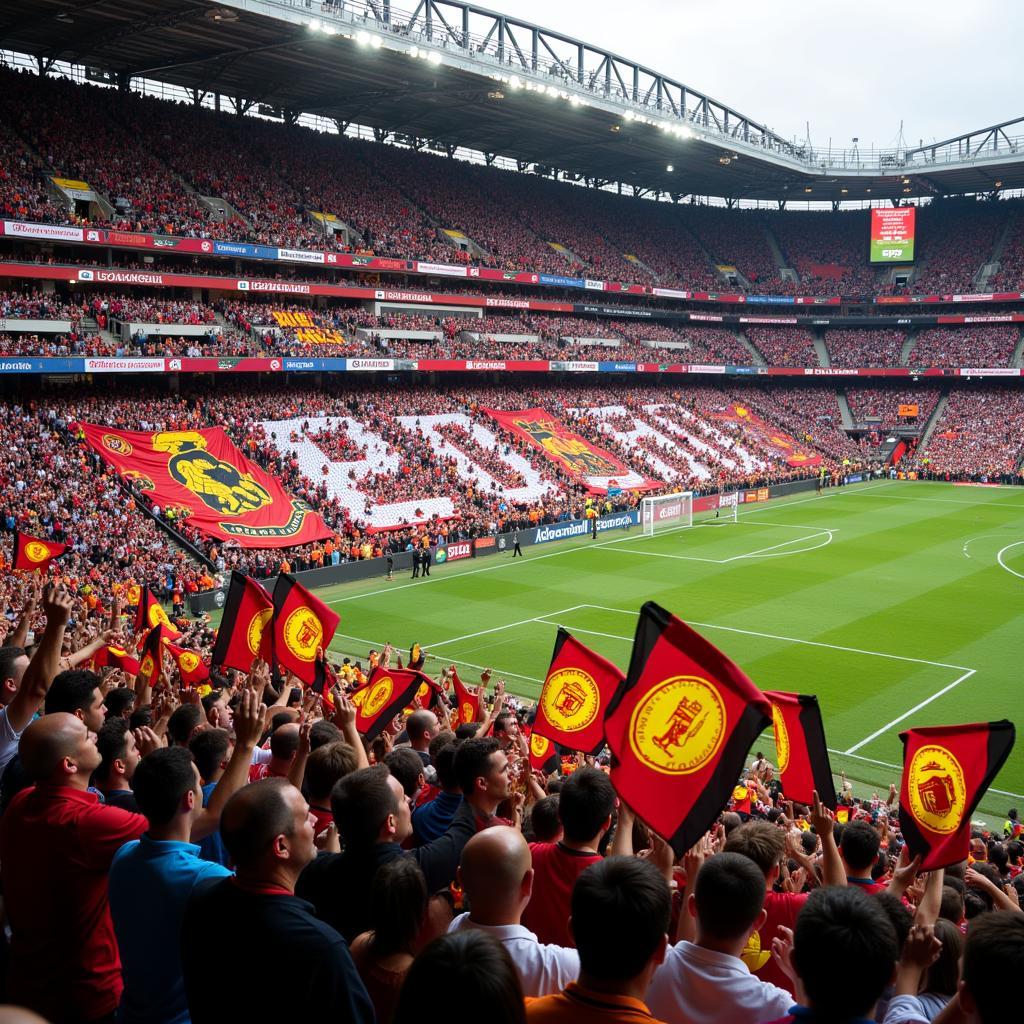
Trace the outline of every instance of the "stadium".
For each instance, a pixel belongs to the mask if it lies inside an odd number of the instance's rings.
[[[184,1021],[326,1009],[352,1020],[404,1021],[455,984],[509,1021],[586,1018],[598,991],[632,1003],[601,1004],[601,1018],[723,1022],[783,1020],[795,1002],[814,1020],[983,1020],[1021,945],[1023,755],[1012,746],[1024,645],[1024,117],[915,146],[832,148],[798,142],[642,62],[588,42],[585,26],[550,28],[453,0],[425,0],[402,11],[386,0],[9,0],[0,16],[0,675],[0,872],[7,925],[1,997],[50,1021]],[[202,942],[218,925],[280,954],[299,990],[228,998],[208,985]],[[655,943],[628,978],[567,921],[571,915],[639,952],[666,905],[669,952]],[[809,948],[819,943],[861,976],[897,974],[872,996],[825,990]],[[700,1011],[694,952],[700,945],[745,966]],[[768,884],[748,919],[707,909],[736,901],[752,860]],[[280,889],[304,923],[260,904]],[[496,928],[521,927],[533,945],[513,947]],[[534,879],[522,905],[500,887]],[[229,975],[253,964],[224,953]],[[874,936],[860,961],[857,928]]]

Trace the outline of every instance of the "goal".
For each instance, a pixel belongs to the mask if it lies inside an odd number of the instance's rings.
[[[640,519],[643,536],[652,536],[658,531],[667,528],[681,528],[693,526],[693,510],[692,491],[673,494],[642,498],[640,509]]]
[[[722,520],[738,522],[738,515],[739,493],[735,492],[724,493],[718,494],[718,512],[717,519]]]

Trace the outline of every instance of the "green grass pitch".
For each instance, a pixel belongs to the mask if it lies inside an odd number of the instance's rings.
[[[817,694],[821,704],[834,772],[844,768],[860,795],[898,781],[903,727],[1019,718],[1024,647],[1024,494],[1021,490],[883,481],[743,507],[736,524],[697,520],[694,526],[644,538],[638,529],[526,548],[526,558],[512,560],[508,554],[432,567],[431,579],[374,580],[317,591],[343,616],[332,650],[361,657],[387,640],[404,649],[416,639],[437,656],[427,670],[454,661],[468,683],[487,665],[519,696],[536,698],[547,667],[558,623],[626,669],[638,608],[651,598],[691,624],[738,663],[760,687]],[[1024,740],[1013,753],[975,817],[1000,825],[1008,807],[1024,801],[1024,749]]]

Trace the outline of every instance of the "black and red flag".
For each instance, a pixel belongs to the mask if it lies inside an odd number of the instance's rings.
[[[273,604],[267,591],[255,581],[236,570],[232,575],[224,608],[211,659],[211,664],[239,670],[248,673],[257,656],[269,664],[271,660],[271,632],[269,624],[273,614]]]
[[[534,731],[567,749],[595,755],[605,746],[604,713],[623,681],[623,673],[616,666],[581,643],[559,626],[549,669],[539,699]]]
[[[377,666],[372,672],[367,683],[352,693],[350,698],[356,707],[356,729],[367,742],[371,741],[400,713],[412,702],[425,677],[420,672],[404,669],[385,669]]]
[[[904,747],[904,763],[901,783],[899,813],[900,825],[910,856],[922,856],[921,871],[930,871],[949,866],[968,858],[971,815],[1013,749],[1016,727],[1006,719],[997,722],[913,729],[900,734]]]
[[[729,799],[754,740],[771,721],[771,705],[765,696],[729,658],[680,620],[653,602],[646,602],[640,612],[628,674],[605,718],[606,737],[614,757],[611,779],[620,795],[643,821],[669,842],[679,857],[709,829]]]
[[[480,697],[478,693],[471,693],[464,685],[453,666],[452,680],[458,714],[458,724],[466,724],[478,721],[480,714]]]
[[[435,711],[446,707],[441,686],[435,680],[420,672],[421,681],[413,699],[420,708]]]
[[[176,663],[182,683],[186,688],[191,688],[209,680],[210,676],[209,667],[198,653],[167,642],[166,649]]]
[[[148,631],[143,641],[140,657],[137,678],[147,686],[154,686],[162,671],[163,665],[163,653],[168,643],[179,635],[176,631],[172,632],[165,626],[158,624]]]
[[[68,546],[62,543],[37,538],[15,530],[14,535],[14,551],[13,566],[15,570],[38,571],[44,575],[48,572],[50,562],[62,556],[66,551]]]
[[[558,770],[561,764],[561,758],[555,746],[550,740],[536,732],[532,726],[525,726],[522,731],[529,741],[529,760],[531,768],[541,772],[547,776]]]
[[[148,585],[143,585],[140,590],[140,594],[135,619],[134,628],[135,634],[143,634],[159,625],[164,626],[169,632],[172,639],[182,634],[172,625],[165,610],[153,594]]]
[[[282,668],[293,673],[303,683],[312,684],[317,680],[318,672],[317,661],[318,651],[326,652],[337,628],[340,617],[289,574],[283,573],[278,577],[273,594],[273,613],[272,648],[274,661]]]
[[[815,790],[824,805],[834,812],[837,806],[835,790],[820,709],[816,696],[766,690],[764,695],[771,703],[780,781],[786,798],[802,804],[812,805]]]
[[[137,675],[140,667],[139,661],[124,649],[113,645],[109,645],[98,650],[91,660],[93,668],[111,667],[121,669],[131,676]]]

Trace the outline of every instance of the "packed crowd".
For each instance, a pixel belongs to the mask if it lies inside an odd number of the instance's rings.
[[[897,389],[865,388],[846,388],[846,397],[855,423],[869,422],[884,430],[902,426],[916,426],[923,429],[930,419],[939,397],[939,391],[934,388],[907,389],[902,387]],[[900,414],[901,407],[906,409],[904,415]],[[910,411],[916,408],[916,414]]]
[[[905,335],[901,330],[884,329],[830,329],[825,332],[824,338],[831,366],[848,368],[875,367],[894,367],[900,365]]]
[[[958,329],[946,328],[929,328],[918,331],[909,359],[910,365],[918,366],[955,367],[1004,367],[1009,365],[1020,338],[1019,328],[1010,325],[967,327]]]
[[[5,1001],[41,1015],[10,1020],[130,1022],[322,1017],[354,1024],[412,1024],[444,992],[455,1024],[468,1024],[485,1011],[497,1024],[620,1021],[708,1024],[872,1021],[881,1024],[995,1024],[1006,1019],[1005,980],[1024,970],[1024,843],[1016,808],[995,828],[968,826],[966,857],[925,872],[903,835],[896,787],[856,798],[844,774],[807,804],[793,801],[778,767],[756,750],[690,850],[674,850],[620,799],[605,748],[592,755],[555,750],[542,769],[533,767],[529,737],[537,710],[485,671],[462,698],[455,665],[442,666],[415,643],[407,660],[437,677],[426,700],[361,732],[353,695],[374,668],[402,668],[404,657],[390,645],[326,667],[323,695],[256,659],[248,673],[212,665],[201,685],[186,684],[182,669],[161,653],[154,680],[125,664],[92,670],[97,654],[136,647],[131,606],[117,597],[93,606],[65,588],[1,579],[0,670],[7,696],[0,739],[1,844],[7,925]],[[206,622],[181,620],[180,646],[209,660],[215,635]],[[251,976],[253,949],[274,951],[273,968],[288,984]],[[232,984],[211,973],[209,944],[218,939],[217,968]]]
[[[71,443],[58,410],[59,401],[43,405],[11,403],[0,404],[0,423],[5,444],[0,455],[0,521],[5,537],[3,547],[10,551],[7,539],[13,530],[70,545],[61,563],[65,581],[79,592],[106,594],[132,583],[148,582],[169,593],[176,585],[196,592],[205,573],[197,561],[172,542],[119,483],[115,475],[102,467],[94,456]]]
[[[820,365],[811,330],[807,328],[796,328],[782,329],[748,326],[744,326],[744,333],[757,350],[763,355],[767,364],[775,366],[808,367]]]
[[[714,291],[724,288],[732,265],[752,293],[833,295],[901,290],[878,279],[866,260],[867,218],[860,212],[829,214],[735,210],[692,204],[654,203],[391,146],[379,145],[188,105],[171,104],[135,93],[72,84],[64,78],[4,70],[0,102],[5,128],[0,138],[0,209],[13,218],[81,223],[85,217],[47,197],[46,177],[60,176],[85,180],[114,211],[103,217],[92,203],[90,223],[171,234],[244,240],[295,248],[331,249],[443,263],[471,262],[497,268]],[[969,292],[1010,215],[1011,203],[946,200],[919,209],[918,266],[908,292]],[[1004,259],[1003,278],[1014,276],[1016,236],[1011,232]],[[216,139],[206,147],[174,145],[172,139]],[[781,279],[780,260],[797,270],[798,281]],[[468,242],[445,234],[460,231]]]
[[[1006,475],[1019,475],[1024,458],[1024,395],[1021,391],[1001,388],[985,388],[950,392],[947,403],[926,447],[915,452],[911,466],[924,473],[959,479],[999,481]]]

